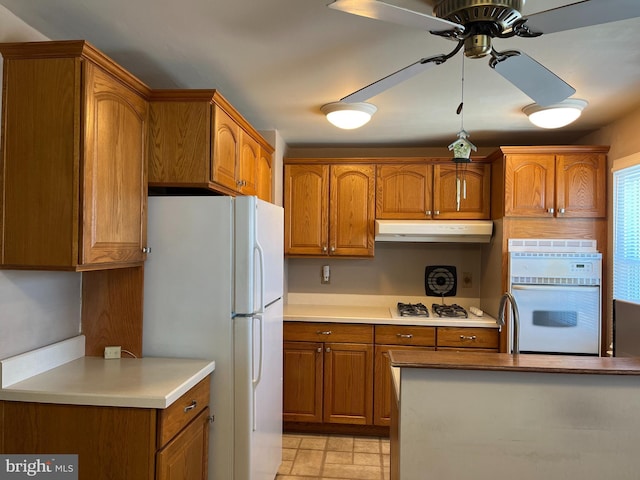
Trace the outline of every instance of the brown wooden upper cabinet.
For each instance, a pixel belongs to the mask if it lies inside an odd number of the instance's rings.
[[[146,256],[146,150],[149,88],[85,41],[62,41],[1,44],[0,51],[4,57],[2,166],[1,263],[3,268],[90,270],[141,265]]]
[[[266,201],[271,201],[271,167],[273,148],[216,90],[156,90],[151,93],[150,114],[149,187],[173,187],[202,188],[229,195],[256,195]]]
[[[331,256],[374,256],[375,167],[371,165],[343,164],[310,164],[285,164],[284,181],[285,196],[284,200],[285,216],[285,253],[290,255]]]
[[[450,163],[384,164],[377,166],[376,192],[376,218],[384,219],[490,219],[490,165],[485,163],[456,164]]]
[[[606,218],[606,168],[608,147],[576,146],[566,147],[554,146],[552,147],[503,147],[499,153],[503,155],[504,169],[504,215],[518,217],[557,217]]]

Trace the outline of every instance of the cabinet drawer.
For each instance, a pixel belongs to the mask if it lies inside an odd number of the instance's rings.
[[[469,327],[465,328],[447,327],[439,327],[437,333],[437,346],[452,347],[490,348],[498,348],[499,344],[499,335],[497,329],[489,328],[475,328]]]
[[[373,343],[373,326],[361,324],[326,323],[306,322],[285,322],[284,327],[284,341],[291,341],[333,342],[343,343]]]
[[[210,394],[210,377],[208,376],[192,388],[167,408],[159,411],[158,420],[158,429],[157,444],[158,448],[163,446],[199,414],[203,410],[208,407]]]
[[[436,346],[436,331],[435,327],[392,325],[375,325],[375,343],[379,345],[405,345],[428,346]]]

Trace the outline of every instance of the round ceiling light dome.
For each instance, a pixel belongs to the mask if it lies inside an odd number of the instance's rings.
[[[579,118],[583,110],[588,104],[587,100],[577,99],[565,99],[567,100],[547,106],[542,106],[535,104],[528,105],[521,110],[525,113],[533,124],[539,127],[549,129],[560,128],[570,124]]]
[[[321,110],[326,116],[328,121],[337,127],[343,129],[356,129],[366,124],[377,110],[376,106],[372,104],[364,102],[349,103],[343,102],[333,102],[322,106]]]

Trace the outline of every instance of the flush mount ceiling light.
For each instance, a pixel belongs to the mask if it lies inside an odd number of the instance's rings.
[[[587,106],[588,102],[581,99],[567,99],[561,102],[552,104],[544,107],[537,104],[532,104],[525,107],[521,110],[529,117],[530,122],[539,127],[550,129],[563,127],[571,123],[580,117],[583,109]]]
[[[321,110],[326,116],[328,121],[337,127],[343,129],[356,129],[366,124],[377,110],[376,106],[372,104],[363,102],[350,103],[344,102],[333,102],[322,106]]]

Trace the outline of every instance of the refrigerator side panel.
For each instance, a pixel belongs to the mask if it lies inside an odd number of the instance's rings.
[[[148,240],[152,249],[145,264],[144,318],[143,327],[143,356],[168,356],[211,359],[217,363],[212,377],[210,412],[216,417],[211,427],[209,446],[209,480],[233,480],[233,419],[234,413],[233,376],[233,325],[231,317],[233,288],[233,203],[230,197],[150,197],[148,207]]]
[[[234,454],[236,479],[259,480],[273,480],[281,463],[282,437],[282,300],[278,300],[267,308],[263,314],[252,317],[238,317],[234,319],[236,369],[235,390],[236,404]]]
[[[235,314],[251,314],[259,311],[263,305],[267,305],[283,296],[283,277],[284,213],[282,207],[260,200],[254,196],[236,197],[236,219],[235,223],[236,261],[235,306]]]

